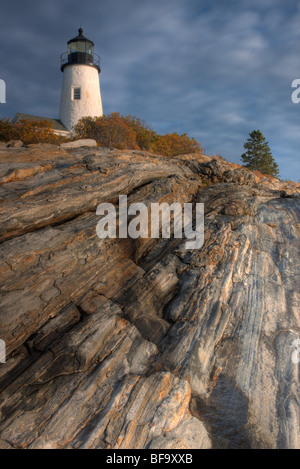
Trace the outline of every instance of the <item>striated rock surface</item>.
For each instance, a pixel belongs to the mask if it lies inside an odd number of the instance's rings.
[[[182,155],[172,158],[165,158],[138,151],[120,151],[108,148],[67,148],[50,145],[0,146],[0,339],[5,340],[7,360],[0,367],[0,448],[122,448],[193,449],[224,448],[299,448],[299,367],[296,348],[300,337],[299,304],[299,216],[299,184],[285,183],[253,173],[217,158],[200,155]],[[201,202],[205,207],[205,242],[200,250],[185,250],[185,239],[131,238],[99,239],[96,233],[98,203],[111,202],[118,208],[119,194],[128,196],[128,204],[143,202],[150,209],[150,203]]]

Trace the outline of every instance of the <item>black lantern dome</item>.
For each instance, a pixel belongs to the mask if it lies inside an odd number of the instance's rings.
[[[68,46],[68,51],[61,56],[61,72],[68,65],[80,64],[89,65],[97,68],[99,73],[101,72],[100,65],[100,57],[94,53],[94,43],[83,35],[83,29],[79,28],[77,36],[67,42]]]

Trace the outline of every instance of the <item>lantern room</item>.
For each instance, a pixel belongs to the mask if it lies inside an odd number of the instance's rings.
[[[78,31],[79,34],[75,37],[67,42],[68,48],[66,53],[62,54],[61,59],[61,71],[63,71],[66,66],[70,64],[81,64],[90,65],[96,68],[100,74],[100,57],[94,53],[94,43],[83,35],[83,30],[81,27]]]

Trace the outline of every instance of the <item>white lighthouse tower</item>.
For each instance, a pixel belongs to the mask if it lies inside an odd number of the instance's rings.
[[[82,117],[90,116],[95,117],[103,115],[102,100],[101,100],[99,76],[100,71],[100,57],[94,53],[94,43],[83,36],[83,31],[80,27],[78,36],[68,41],[68,51],[61,56],[61,70],[63,73],[63,78],[60,107],[60,113],[59,118],[66,128],[71,131],[72,129]]]

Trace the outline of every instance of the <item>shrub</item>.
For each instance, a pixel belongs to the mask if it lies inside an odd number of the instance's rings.
[[[107,116],[98,117],[94,118],[90,117],[85,117],[81,119],[75,127],[75,131],[76,137],[83,138],[90,138],[95,139],[100,146],[113,147],[119,149],[140,149],[136,142],[136,133],[125,123],[124,118],[117,113],[113,113]]]
[[[148,150],[155,153],[167,156],[173,156],[185,153],[192,153],[202,151],[201,147],[197,141],[191,138],[186,134],[180,135],[176,133],[160,135],[153,131],[146,123],[134,116],[122,116],[118,113],[112,113],[105,116],[92,118],[88,117],[82,118],[75,127],[75,132],[76,138],[90,138],[95,139],[100,146],[104,146],[113,147],[119,149],[133,149]]]
[[[136,142],[138,146],[141,150],[151,150],[151,144],[152,140],[155,135],[155,133],[145,122],[134,116],[127,115],[129,116],[124,117],[124,122],[136,135]]]
[[[11,123],[9,119],[3,118],[5,119],[0,119],[0,141],[4,141],[7,142],[11,140],[21,139],[20,138],[20,134],[19,130],[16,126]]]
[[[175,133],[163,135],[157,135],[153,137],[151,145],[151,150],[155,153],[167,156],[175,156],[181,154],[193,153],[201,151],[201,147],[197,141],[187,136],[187,134],[179,135],[175,132]]]
[[[39,121],[30,121],[25,119],[20,121],[15,125],[19,133],[19,137],[25,144],[40,143],[60,143],[60,138],[56,135],[55,135],[52,127],[52,123],[45,120]]]
[[[51,122],[44,120],[40,121],[22,120],[16,124],[12,124],[9,119],[0,119],[0,140],[6,141],[14,140],[18,139],[23,141],[25,144],[40,143],[52,143],[57,144],[63,141],[63,138],[56,135],[53,130]]]

